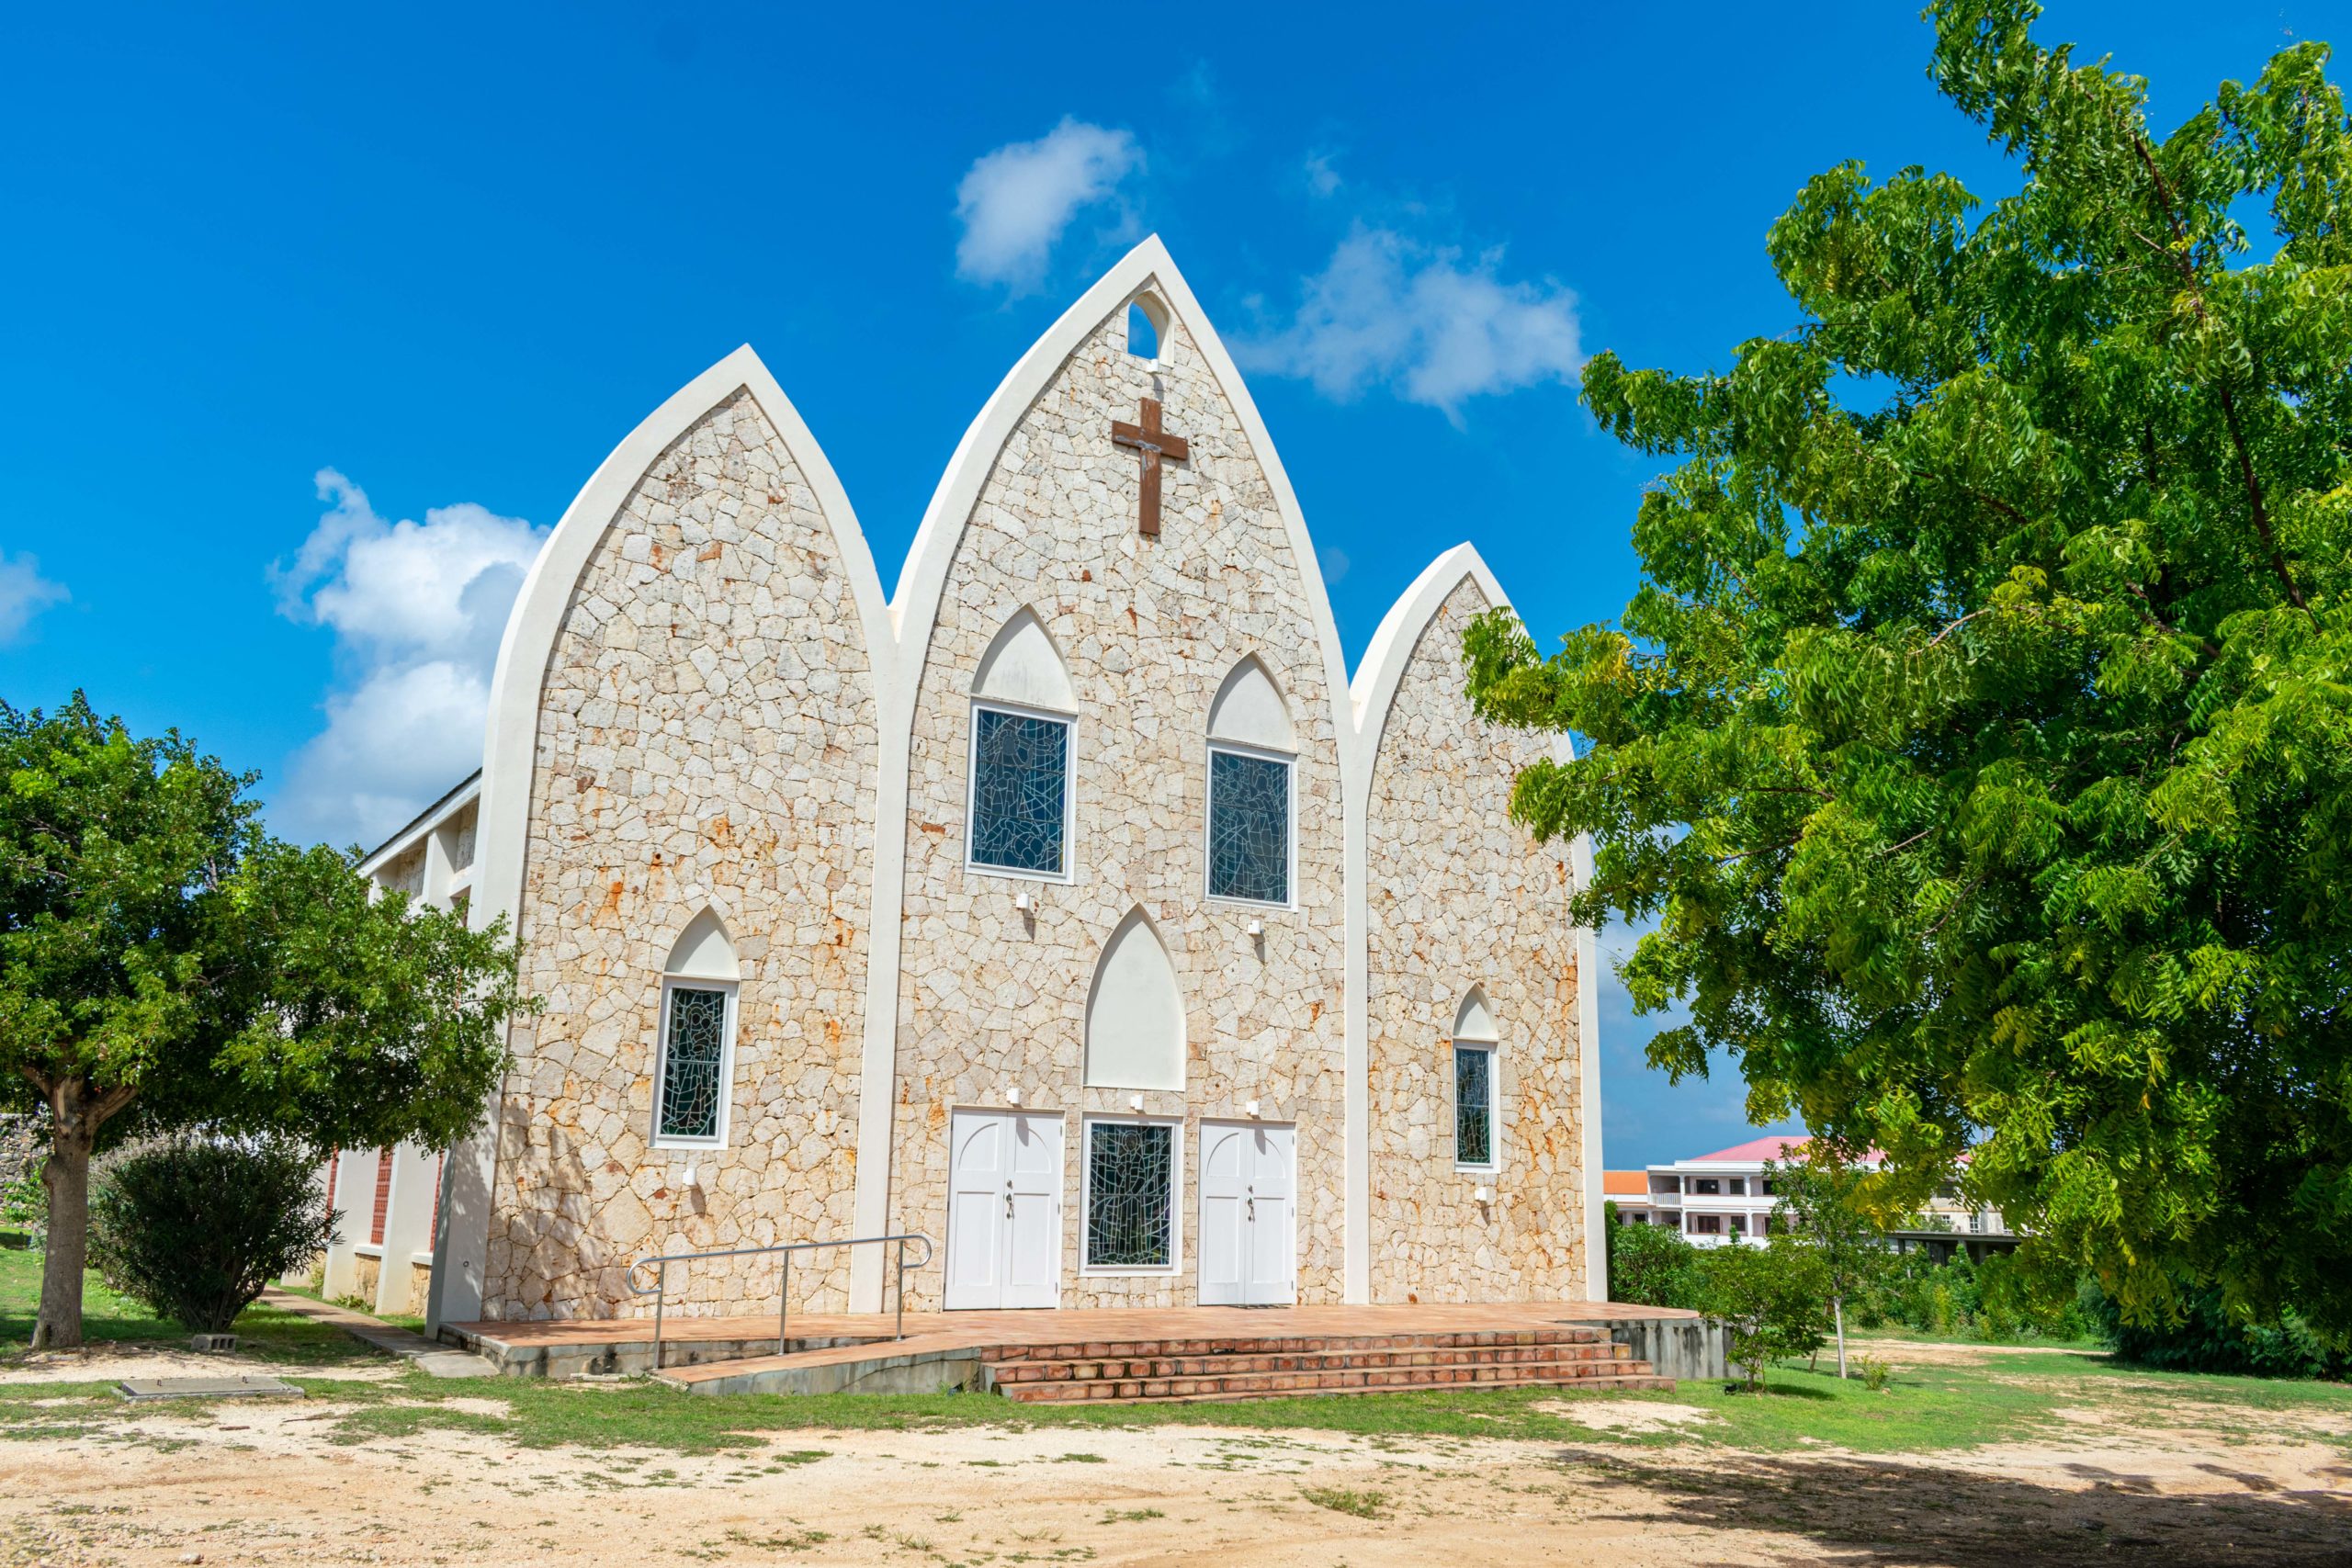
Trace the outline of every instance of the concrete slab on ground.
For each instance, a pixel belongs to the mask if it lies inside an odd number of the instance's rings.
[[[260,1299],[274,1308],[335,1326],[376,1348],[411,1362],[430,1376],[455,1379],[496,1376],[500,1369],[484,1357],[431,1340],[415,1333],[354,1311],[275,1289],[266,1289]]]
[[[133,1402],[186,1398],[245,1397],[249,1396],[305,1397],[301,1389],[278,1378],[266,1375],[242,1375],[222,1377],[173,1376],[123,1380],[117,1385],[119,1395]]]

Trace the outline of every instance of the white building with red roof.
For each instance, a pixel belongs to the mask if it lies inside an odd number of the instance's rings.
[[[1642,1171],[1604,1171],[1604,1195],[1614,1206],[1617,1223],[1672,1225],[1695,1246],[1711,1247],[1767,1239],[1781,1205],[1766,1167],[1799,1158],[1809,1139],[1804,1134],[1767,1134],[1708,1154],[1648,1167]],[[1964,1246],[1973,1256],[2015,1247],[2017,1239],[1996,1209],[1971,1205],[1956,1188],[1938,1191],[1917,1225],[1892,1233],[1898,1246],[1922,1245],[1946,1255]],[[1878,1156],[1872,1150],[1863,1164],[1874,1165]]]

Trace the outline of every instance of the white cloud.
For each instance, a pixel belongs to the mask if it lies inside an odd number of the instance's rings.
[[[24,634],[34,618],[49,605],[67,600],[71,595],[62,585],[40,575],[38,558],[28,553],[11,557],[0,550],[0,647],[13,643]]]
[[[1025,290],[1041,285],[1052,248],[1081,209],[1113,198],[1127,175],[1142,166],[1143,153],[1131,133],[1066,118],[1042,139],[1001,146],[978,158],[958,186],[956,212],[965,231],[957,247],[957,274],[967,280]]]
[[[1426,246],[1393,230],[1358,226],[1337,248],[1324,271],[1304,281],[1302,303],[1295,320],[1279,331],[1237,345],[1244,365],[1308,379],[1325,395],[1346,401],[1378,385],[1408,401],[1438,407],[1457,422],[1464,401],[1549,381],[1574,382],[1583,365],[1576,296],[1555,282],[1508,281],[1498,274],[1503,254],[1497,249],[1471,257],[1456,248]]]
[[[293,559],[270,569],[283,615],[333,630],[341,676],[325,701],[327,728],[295,753],[285,787],[273,803],[273,826],[288,836],[372,844],[480,764],[490,676],[508,611],[548,532],[469,502],[426,511],[423,524],[376,515],[364,491],[332,468],[316,475],[320,498],[333,503]]]
[[[1336,193],[1344,181],[1336,170],[1332,154],[1318,151],[1309,154],[1304,162],[1303,172],[1306,184],[1311,194],[1318,197],[1327,197]]]

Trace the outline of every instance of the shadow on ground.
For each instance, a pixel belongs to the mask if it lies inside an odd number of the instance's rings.
[[[1561,1451],[1559,1461],[1654,1492],[1687,1524],[1780,1530],[1805,1537],[1823,1549],[1822,1562],[1862,1568],[2034,1568],[2075,1563],[2230,1564],[2232,1568],[2352,1563],[2352,1461],[2340,1461],[2322,1472],[2326,1490],[2290,1491],[2265,1478],[2197,1467],[2244,1488],[2205,1495],[2163,1494],[2149,1476],[2109,1465],[2076,1463],[2061,1466],[2068,1484],[2043,1485],[2027,1478],[1972,1473],[1959,1463],[1708,1454],[1703,1468],[1649,1461],[1618,1450],[1579,1448]]]

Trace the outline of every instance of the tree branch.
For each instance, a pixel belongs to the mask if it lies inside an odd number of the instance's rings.
[[[2308,613],[2308,603],[2292,577],[2272,529],[2264,495],[2235,402],[2226,384],[2217,384],[2216,389],[2249,503],[2252,520],[2273,570],[2284,587],[2290,603]],[[2175,206],[2171,188],[2155,162],[2144,134],[2125,121],[2124,130],[2152,184],[2161,211],[2174,235],[2177,248],[2175,259],[2184,288],[2201,324],[2211,322],[2203,294],[2189,252],[2187,232]]]

